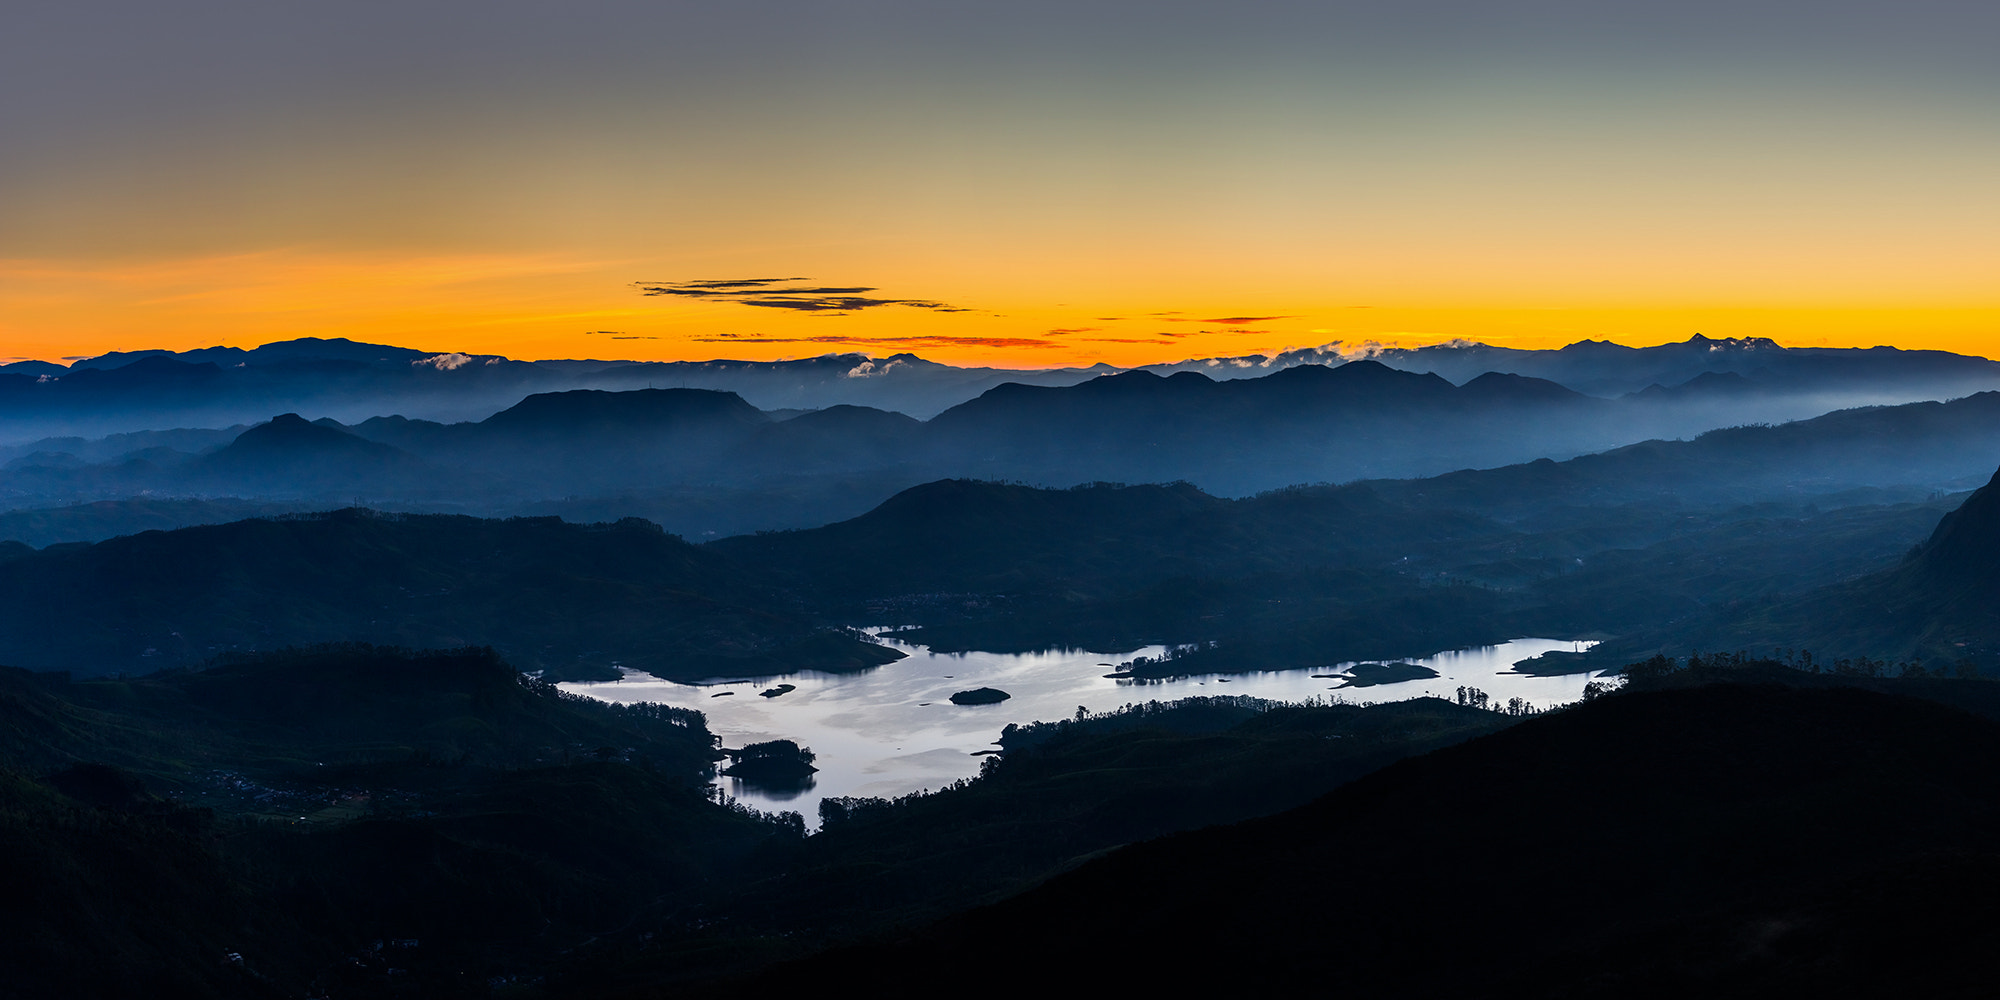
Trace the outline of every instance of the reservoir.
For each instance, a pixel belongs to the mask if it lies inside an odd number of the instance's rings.
[[[895,640],[890,632],[882,641],[909,656],[867,672],[844,674],[803,673],[746,681],[681,684],[630,671],[621,681],[560,684],[565,691],[613,702],[655,702],[702,711],[725,747],[787,738],[816,752],[818,772],[807,790],[773,791],[720,775],[715,780],[722,791],[759,811],[797,810],[816,828],[818,801],[829,796],[897,797],[973,776],[1005,725],[1074,718],[1079,708],[1098,714],[1130,704],[1202,696],[1249,696],[1277,701],[1342,700],[1352,703],[1387,702],[1432,695],[1452,700],[1459,686],[1479,688],[1499,706],[1518,696],[1539,708],[1578,700],[1591,674],[1540,677],[1510,673],[1514,662],[1546,652],[1587,648],[1589,643],[1530,638],[1403,661],[1436,670],[1439,677],[1343,689],[1341,679],[1317,676],[1343,673],[1352,662],[1322,668],[1139,681],[1104,677],[1133,656],[1160,657],[1165,648],[1154,646],[1115,655],[1068,649],[1009,654],[980,652],[940,654]],[[981,687],[998,688],[1012,697],[996,704],[954,706],[951,694]],[[774,697],[761,696],[783,685],[791,688]]]

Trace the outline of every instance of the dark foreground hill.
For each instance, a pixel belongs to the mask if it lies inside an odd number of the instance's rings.
[[[819,629],[734,564],[634,518],[613,524],[575,525],[554,518],[491,520],[441,515],[385,515],[351,509],[124,536],[95,544],[54,546],[0,560],[0,662],[36,669],[64,669],[80,674],[133,673],[204,661],[217,654],[334,641],[364,641],[411,647],[495,646],[525,669],[602,673],[613,663],[688,678],[872,666],[898,657],[881,646]]]
[[[714,803],[700,782],[715,743],[698,712],[593,703],[526,679],[485,650],[419,654],[349,645],[242,659],[214,669],[122,681],[81,681],[0,669],[0,923],[0,971],[7,996],[491,996],[493,977],[542,972],[564,951],[704,896],[713,874],[794,828]]]
[[[1149,990],[1239,986],[1355,996],[1975,996],[1989,983],[1986,961],[2000,934],[1990,899],[2000,884],[2000,725],[1938,705],[1856,690],[1722,685],[1614,697],[1387,768],[1304,807],[1271,818],[1154,840],[1093,861],[1026,894],[890,945],[802,961],[750,987],[770,993],[825,982],[864,981],[887,993],[970,977],[997,992],[1046,988]]]
[[[698,785],[716,744],[697,711],[594,703],[518,674],[487,650],[422,653],[341,645],[281,652],[129,680],[81,680],[0,668],[0,921],[30,930],[0,938],[7,995],[386,996],[592,995],[660,973],[685,983],[1001,898],[1086,855],[1143,837],[1285,809],[1393,760],[1514,724],[1514,717],[1433,701],[1385,706],[1282,707],[1241,698],[1207,698],[1007,730],[1008,757],[937,795],[838,800],[820,810],[829,832],[804,840],[797,816],[757,816],[710,799]]]
[[[242,768],[274,781],[317,778],[320,768],[384,761],[430,760],[498,767],[522,767],[613,746],[619,754],[686,777],[698,774],[713,760],[713,741],[699,713],[667,709],[625,710],[559,693],[553,686],[528,679],[489,649],[413,652],[354,643],[231,657],[201,670],[162,672],[138,678],[83,680],[0,667],[0,764],[48,771],[88,761],[113,765],[144,777],[153,787],[197,799],[228,799],[199,773],[205,767]]]
[[[701,979],[888,933],[901,943],[807,957],[753,985],[709,983],[728,995],[769,995],[809,983],[861,979],[895,993],[977,973],[992,989],[1226,986],[1244,981],[1356,995],[1773,995],[1779,992],[1944,995],[1996,942],[1988,895],[2000,885],[2000,780],[1987,765],[2000,748],[2000,725],[1944,706],[1800,675],[1796,687],[1736,683],[1615,696],[1534,720],[1445,704],[1275,706],[1215,697],[1007,730],[1008,754],[973,780],[927,797],[829,800],[823,833],[801,840],[798,818],[748,815],[703,795],[695,773],[714,741],[693,711],[592,704],[518,675],[487,651],[424,654],[348,646],[249,658],[202,671],[89,682],[0,670],[0,909],[21,932],[0,939],[9,995],[418,996],[685,994]],[[1866,684],[1996,711],[1986,682],[1883,680]],[[1025,895],[911,935],[909,926],[1039,884]],[[1278,816],[1147,841],[1142,840],[1279,809]]]

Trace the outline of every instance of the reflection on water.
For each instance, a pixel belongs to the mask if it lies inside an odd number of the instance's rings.
[[[717,782],[727,794],[748,804],[754,804],[759,802],[788,803],[815,789],[818,783],[816,775],[807,777],[801,781],[766,780],[749,780],[734,776],[719,776]],[[759,805],[767,812],[773,808],[768,805]],[[815,817],[817,796],[813,799]]]
[[[1406,661],[1438,671],[1439,677],[1338,690],[1341,680],[1320,677],[1352,666],[1147,681],[1105,678],[1109,667],[1138,655],[1158,657],[1166,650],[1157,646],[1115,655],[1063,649],[1011,655],[979,652],[940,654],[885,638],[886,644],[910,654],[907,658],[864,673],[835,675],[809,672],[761,680],[684,685],[632,672],[619,682],[561,684],[566,691],[614,702],[656,702],[703,711],[726,747],[786,738],[816,751],[818,772],[804,788],[770,789],[729,777],[717,777],[716,785],[745,804],[765,811],[796,810],[816,827],[819,799],[831,796],[898,796],[976,775],[981,757],[1007,724],[1072,718],[1081,709],[1094,713],[1152,700],[1167,701],[1195,695],[1244,695],[1290,702],[1316,697],[1361,703],[1394,701],[1430,695],[1452,699],[1459,685],[1480,688],[1500,705],[1517,696],[1539,707],[1578,700],[1590,674],[1538,677],[1509,673],[1514,662],[1550,651],[1588,648],[1588,643],[1531,638]],[[954,692],[985,686],[1001,689],[1013,697],[999,704],[959,706],[948,701]],[[780,697],[755,697],[781,683],[794,686]]]

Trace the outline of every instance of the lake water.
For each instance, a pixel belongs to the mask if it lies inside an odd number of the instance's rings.
[[[1394,701],[1430,695],[1451,699],[1459,685],[1480,688],[1499,705],[1516,696],[1541,707],[1578,700],[1591,674],[1539,677],[1510,673],[1513,663],[1546,651],[1587,649],[1590,643],[1531,638],[1406,661],[1438,670],[1438,678],[1342,689],[1339,680],[1312,676],[1343,672],[1351,663],[1324,668],[1144,681],[1105,678],[1113,666],[1137,656],[1159,657],[1163,646],[1116,654],[1061,649],[1018,654],[976,652],[940,654],[884,636],[885,644],[909,654],[905,659],[859,674],[800,673],[750,682],[681,684],[630,671],[621,682],[561,683],[562,690],[617,703],[654,702],[701,710],[725,747],[786,738],[816,751],[818,772],[810,789],[776,793],[721,775],[715,781],[723,791],[760,811],[798,810],[816,828],[819,799],[829,796],[897,796],[942,786],[977,773],[983,750],[990,750],[1006,724],[1074,718],[1079,706],[1095,714],[1150,700],[1167,701],[1197,695],[1245,695],[1294,703],[1314,696],[1357,703]],[[952,693],[978,687],[997,687],[1013,697],[996,705],[958,706],[948,701]],[[772,699],[758,693],[783,683],[796,689]]]

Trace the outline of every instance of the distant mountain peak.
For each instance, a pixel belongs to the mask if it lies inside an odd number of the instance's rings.
[[[1526,401],[1539,402],[1562,401],[1581,398],[1580,394],[1554,381],[1509,373],[1488,371],[1462,385],[1459,390],[1478,398],[1499,401]]]
[[[380,483],[384,477],[414,475],[424,466],[420,459],[394,446],[364,439],[345,430],[311,422],[296,413],[284,413],[244,431],[229,444],[199,460],[190,470],[199,478],[220,477],[234,485],[247,482],[261,488],[287,490],[347,489],[366,483]]]
[[[1711,352],[1732,350],[1737,351],[1783,351],[1787,349],[1772,340],[1760,337],[1728,338],[1710,338],[1697,332],[1683,346],[1705,347]]]
[[[266,422],[247,429],[231,443],[213,456],[215,460],[226,462],[234,457],[254,453],[342,452],[354,454],[383,455],[400,454],[398,449],[361,438],[344,430],[308,421],[297,413],[283,413]]]
[[[581,389],[530,395],[521,402],[488,418],[482,425],[490,427],[538,427],[551,429],[563,427],[638,428],[666,422],[691,421],[719,421],[749,424],[768,422],[768,417],[732,392],[687,388],[651,389],[620,391]]]
[[[1162,393],[1171,393],[1213,384],[1213,380],[1197,372],[1178,372],[1166,377],[1146,369],[1131,369],[1098,376],[1067,390],[1092,398],[1156,398]],[[1051,390],[1059,394],[1066,390]]]
[[[88,373],[90,377],[107,377],[130,380],[135,377],[181,377],[217,375],[221,368],[213,362],[193,362],[182,360],[168,352],[135,352],[122,355],[106,355],[102,358],[79,362],[72,367],[73,377]]]

